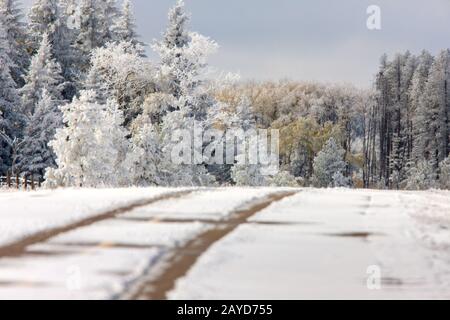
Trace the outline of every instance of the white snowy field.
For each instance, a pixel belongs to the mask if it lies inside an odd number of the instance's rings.
[[[450,193],[441,191],[420,192],[254,188],[190,189],[190,193],[175,195],[180,189],[142,189],[68,190],[0,193],[0,299],[107,299],[128,298],[135,287],[145,285],[152,276],[156,280],[171,261],[168,257],[180,253],[186,243],[200,238],[205,232],[221,228],[239,210],[277,193],[288,190],[295,193],[256,212],[252,217],[206,249],[184,275],[174,280],[175,286],[165,295],[172,299],[349,299],[381,299],[450,298]],[[66,225],[144,200],[149,200],[165,194],[165,199],[122,212],[116,216],[103,219],[41,239],[32,240],[34,234]],[[20,252],[9,254],[2,247],[28,238],[30,243]]]

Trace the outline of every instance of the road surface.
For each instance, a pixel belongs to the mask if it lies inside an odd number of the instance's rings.
[[[99,191],[99,195],[82,198],[79,191],[70,191],[70,201],[62,200],[50,192],[0,194],[0,208],[17,208],[17,212],[0,211],[0,229],[15,226],[0,242],[0,299],[298,299],[449,299],[450,293],[450,192],[398,192],[392,191],[241,188],[163,190],[154,188],[139,195],[122,194],[128,201],[106,206],[111,200]],[[35,223],[25,225],[18,203],[33,203],[28,209],[26,217],[33,217]],[[48,211],[55,199],[60,199],[53,214]],[[78,210],[84,214],[68,220],[68,213],[74,214]],[[116,198],[120,191],[103,190]],[[84,205],[74,205],[78,198]]]

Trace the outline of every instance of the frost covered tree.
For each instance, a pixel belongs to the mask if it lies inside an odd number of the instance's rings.
[[[163,165],[160,169],[163,185],[174,186],[212,186],[216,184],[216,180],[214,176],[209,173],[203,161],[203,145],[202,132],[205,132],[205,122],[197,121],[187,113],[189,111],[185,108],[180,109],[169,113],[165,116],[161,125],[161,146],[163,161]]]
[[[269,185],[273,187],[299,187],[299,183],[297,180],[290,172],[286,171],[280,171],[278,174],[274,175],[269,178]]]
[[[76,49],[74,45],[76,33],[73,27],[69,25],[69,17],[66,11],[66,4],[60,0],[36,0],[33,4],[28,15],[30,31],[30,36],[34,51],[39,51],[44,35],[46,35],[51,46],[51,51],[54,59],[61,65],[61,71],[66,83],[65,89],[63,93],[64,97],[70,100],[75,93],[77,86],[77,80],[79,76],[79,65],[84,57]]]
[[[437,186],[435,169],[432,162],[425,160],[420,161],[414,166],[409,169],[409,173],[406,182],[406,189],[411,190],[426,190]]]
[[[9,44],[9,56],[13,64],[11,70],[11,74],[14,80],[19,87],[23,85],[23,81],[22,77],[29,63],[30,58],[27,50],[28,48],[28,43],[27,34],[25,30],[26,26],[25,22],[23,20],[23,13],[16,0],[0,0],[0,20],[1,20],[6,34],[6,38]]]
[[[445,160],[440,163],[439,170],[439,180],[440,186],[441,188],[450,190],[450,157],[447,157]]]
[[[313,180],[315,185],[322,188],[334,186],[338,187],[349,186],[349,181],[345,182],[344,175],[346,167],[346,163],[344,159],[345,150],[339,146],[334,138],[330,138],[327,142],[322,150],[318,154],[314,160],[314,169]]]
[[[29,31],[31,40],[36,51],[42,40],[43,34],[51,35],[55,32],[58,27],[59,22],[58,15],[58,0],[35,0],[32,5],[29,12],[28,16],[29,24]]]
[[[37,105],[33,114],[29,120],[24,131],[24,138],[23,145],[20,151],[19,161],[19,165],[22,174],[34,174],[43,177],[47,168],[55,167],[55,156],[52,149],[48,146],[49,142],[53,140],[56,130],[62,126],[62,115],[58,108],[59,101],[54,101],[52,97],[44,87],[39,103]]]
[[[80,17],[79,28],[76,43],[77,49],[81,52],[82,58],[80,63],[82,71],[86,72],[89,67],[89,56],[92,51],[97,48],[102,47],[109,42],[115,41],[117,38],[114,28],[115,24],[114,23],[118,16],[118,12],[115,0],[81,0],[80,7]]]
[[[418,57],[418,65],[413,77],[410,91],[411,103],[413,110],[413,115],[411,120],[411,124],[413,135],[413,141],[412,160],[415,161],[425,160],[426,156],[425,151],[428,144],[428,134],[426,126],[428,114],[428,109],[424,99],[424,95],[430,71],[434,58],[430,53],[425,51]]]
[[[61,107],[63,114],[64,128],[58,129],[54,139],[50,144],[56,155],[57,168],[47,170],[46,175],[46,183],[48,187],[65,186],[90,187],[126,185],[129,177],[125,161],[129,143],[126,139],[127,131],[121,126],[123,119],[122,114],[115,103],[110,102],[105,105],[100,105],[96,102],[95,91],[82,91],[79,98],[74,98],[72,103]]]
[[[125,0],[123,3],[122,11],[118,18],[115,28],[116,36],[117,37],[116,41],[120,42],[124,41],[125,42],[130,42],[134,45],[143,45],[143,43],[138,40],[139,37],[136,31],[135,19],[133,12],[133,8],[131,0]],[[142,55],[144,51],[142,48],[141,53]]]
[[[445,159],[449,155],[450,149],[449,139],[450,129],[450,50],[447,49],[442,51],[436,58],[430,70],[429,78],[426,86],[422,103],[426,109],[426,117],[423,124],[426,132],[426,137],[427,143],[424,151],[430,161],[432,161],[434,168],[437,169],[439,163]]]
[[[188,31],[187,24],[189,20],[189,16],[184,10],[184,2],[179,0],[175,6],[169,11],[169,24],[162,40],[154,44],[153,49],[160,55],[161,63],[159,72],[161,91],[173,96],[176,105],[170,107],[169,112],[183,107],[188,109],[188,115],[193,116],[197,120],[205,119],[209,108],[213,103],[211,97],[208,93],[203,81],[202,76],[205,71],[207,57],[217,49],[217,44],[209,39],[197,33]]]
[[[125,119],[125,125],[127,126],[140,114],[144,100],[155,85],[154,73],[155,73],[154,67],[145,59],[141,56],[139,47],[130,42],[122,42],[118,43],[109,43],[104,47],[95,49],[92,54],[91,61],[91,67],[87,76],[85,83],[86,88],[95,90],[100,103],[104,103],[109,98],[114,98],[117,102],[124,113]]]
[[[177,185],[210,185],[215,183],[215,177],[210,174],[202,161],[196,161],[202,154],[205,147],[200,137],[200,143],[194,143],[196,134],[195,130],[196,126],[200,132],[208,128],[209,124],[207,120],[208,110],[214,105],[215,101],[208,91],[208,87],[203,79],[207,56],[215,50],[217,46],[213,41],[196,33],[187,31],[188,16],[184,11],[184,2],[180,0],[169,12],[169,24],[162,40],[154,44],[153,48],[159,55],[161,60],[158,72],[158,92],[163,93],[157,97],[163,99],[152,99],[153,118],[160,120],[161,132],[161,149],[166,159],[167,168],[163,171],[170,173],[167,182]],[[178,161],[179,156],[174,156],[182,143],[173,135],[178,132],[186,133],[185,144],[186,148],[183,153],[182,161]],[[154,104],[160,102],[160,107]]]
[[[16,84],[13,79],[11,73],[12,68],[14,65],[9,57],[10,47],[3,26],[3,24],[0,20],[0,134],[0,174],[5,174],[12,164],[12,156],[13,150],[10,142],[21,136],[21,132],[24,124],[24,119],[19,101],[20,101],[16,87]]]
[[[228,136],[226,142],[227,151],[229,151],[230,146],[234,152],[235,159],[235,163],[231,170],[231,178],[234,183],[239,186],[262,186],[267,184],[267,178],[262,171],[263,167],[258,160],[258,141],[255,115],[251,111],[251,106],[248,97],[242,97],[236,108],[234,114],[229,117],[227,127],[227,134],[237,138],[230,141]]]
[[[52,52],[52,47],[46,34],[44,34],[38,51],[35,56],[33,56],[29,70],[25,78],[25,85],[20,90],[22,101],[23,109],[26,114],[30,116],[34,113],[34,109],[42,98],[43,89],[47,90],[47,91],[52,100],[60,102],[63,100],[62,93],[64,86],[64,80],[61,74],[62,73],[60,65],[54,58]]]
[[[161,171],[163,158],[161,149],[160,148],[160,136],[155,126],[150,123],[146,123],[139,127],[138,131],[133,135],[131,148],[133,149],[130,154],[131,168],[133,168],[133,184],[143,186],[162,185],[167,179]]]
[[[79,22],[80,18],[79,11],[79,0],[59,0],[60,10],[61,10],[61,14],[64,18],[67,26],[70,29],[74,30],[79,28]]]

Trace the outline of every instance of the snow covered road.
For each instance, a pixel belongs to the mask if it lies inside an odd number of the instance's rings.
[[[367,299],[450,298],[450,192],[413,192],[260,188],[189,189],[183,190],[149,188],[124,190],[67,190],[20,193],[0,193],[0,299],[22,298],[27,299],[125,299],[129,298],[216,299],[279,299],[344,298]],[[14,255],[2,254],[2,248],[21,241],[25,237],[34,238]],[[122,210],[78,226],[74,222],[96,216],[118,208]],[[59,233],[40,239],[32,236],[55,227],[62,228]]]

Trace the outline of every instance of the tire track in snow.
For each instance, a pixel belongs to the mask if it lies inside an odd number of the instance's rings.
[[[125,296],[132,299],[159,300],[166,299],[168,292],[175,288],[176,282],[179,278],[183,278],[200,257],[204,253],[213,245],[233,231],[242,224],[246,223],[248,219],[257,213],[268,207],[273,203],[294,195],[298,192],[279,192],[263,198],[251,204],[236,210],[231,214],[229,219],[222,221],[222,225],[218,225],[214,228],[204,232],[194,239],[190,241],[185,245],[172,251],[168,257],[161,262],[162,267],[160,272],[155,278],[153,273],[145,276],[142,281],[133,286]]]
[[[120,215],[137,208],[153,204],[160,201],[168,200],[183,197],[193,192],[195,190],[184,190],[182,191],[171,192],[146,199],[137,201],[105,212],[61,227],[54,228],[36,233],[13,243],[6,245],[0,247],[0,258],[5,257],[14,257],[19,256],[25,253],[27,247],[36,244],[47,241],[49,239],[67,232],[105,220],[115,218]]]

